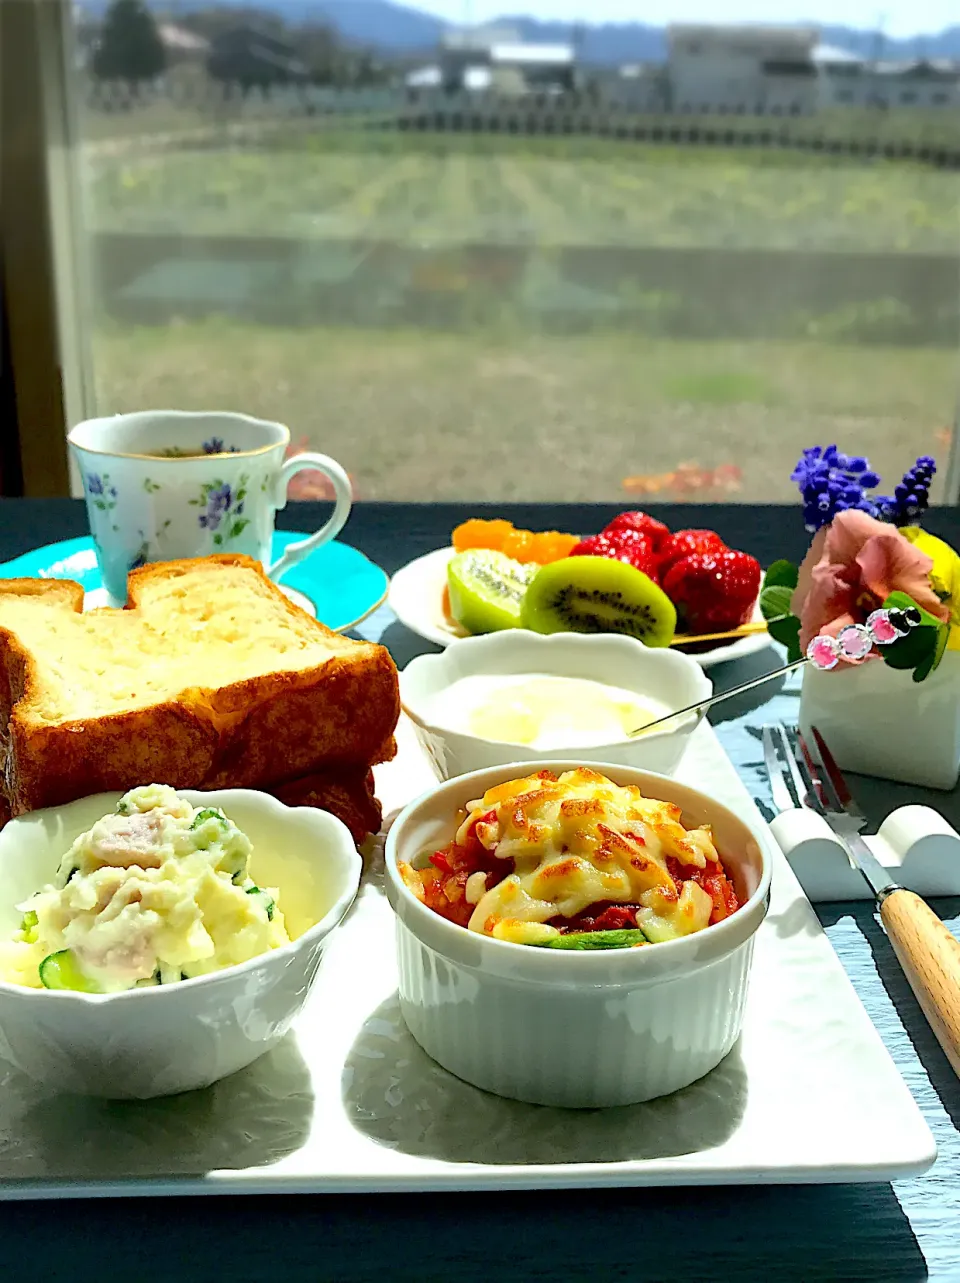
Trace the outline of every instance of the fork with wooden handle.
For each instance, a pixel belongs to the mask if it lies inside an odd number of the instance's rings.
[[[960,944],[929,906],[915,892],[895,886],[879,901],[880,915],[899,962],[925,1016],[956,1074],[960,1077]]]
[[[780,772],[775,776],[783,791],[774,784],[776,741],[783,751],[784,764],[800,805],[821,813],[874,893],[880,916],[900,965],[926,1018],[954,1071],[960,1076],[960,943],[921,897],[900,885],[876,858],[859,833],[864,820],[827,745],[815,727],[811,729],[818,753],[814,755],[802,733],[797,734],[797,755],[792,755],[785,728],[779,724],[763,729],[764,752],[776,804],[782,809],[785,793],[791,808],[794,802]]]

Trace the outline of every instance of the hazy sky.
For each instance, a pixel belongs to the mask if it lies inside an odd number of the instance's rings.
[[[412,6],[454,21],[481,21],[507,13],[520,13],[536,17],[572,21],[640,21],[659,26],[670,21],[756,21],[779,22],[803,21],[836,23],[873,30],[882,22],[886,34],[899,37],[922,33],[933,33],[960,21],[959,0],[895,0],[807,0],[409,0]]]

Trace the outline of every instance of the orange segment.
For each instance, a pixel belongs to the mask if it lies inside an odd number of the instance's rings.
[[[500,551],[518,562],[546,564],[566,557],[579,541],[580,537],[555,531],[535,532],[527,530],[517,530],[508,520],[471,518],[457,526],[452,533],[452,543],[457,552],[479,549]]]
[[[533,552],[535,536],[530,530],[513,530],[507,536],[503,544],[502,550],[505,555],[520,563],[528,563],[536,560]]]
[[[453,547],[459,552],[474,549],[488,549],[503,551],[504,542],[515,529],[510,521],[500,519],[486,520],[472,517],[455,528],[452,535]]]
[[[540,564],[546,564],[566,557],[579,542],[578,536],[563,533],[556,531],[547,531],[534,535],[533,560]]]

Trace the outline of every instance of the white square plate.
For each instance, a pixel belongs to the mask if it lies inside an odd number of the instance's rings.
[[[0,1061],[0,1197],[427,1190],[760,1183],[884,1181],[925,1170],[937,1155],[932,1135],[863,1008],[814,913],[710,727],[700,726],[676,775],[720,799],[752,824],[776,861],[770,913],[759,933],[743,1034],[731,1055],[706,1078],[672,1097],[628,1108],[581,1112],[524,1105],[490,1096],[452,1077],[424,1055],[403,1027],[396,1000],[392,915],[382,892],[379,854],[371,858],[358,902],[333,942],[294,1034],[262,1061],[209,1090],[173,1099],[122,1104],[49,1096]],[[378,769],[380,795],[387,815],[434,782],[408,725],[400,725],[398,759]]]

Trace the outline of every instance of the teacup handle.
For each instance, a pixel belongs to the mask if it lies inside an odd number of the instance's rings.
[[[301,453],[292,457],[282,465],[277,482],[275,505],[278,509],[286,506],[289,481],[299,472],[306,470],[320,471],[326,475],[333,485],[335,496],[334,511],[328,520],[317,532],[305,539],[288,545],[281,557],[267,569],[270,578],[276,579],[316,548],[336,537],[346,522],[352,507],[352,487],[346,471],[333,458],[317,453]]]

